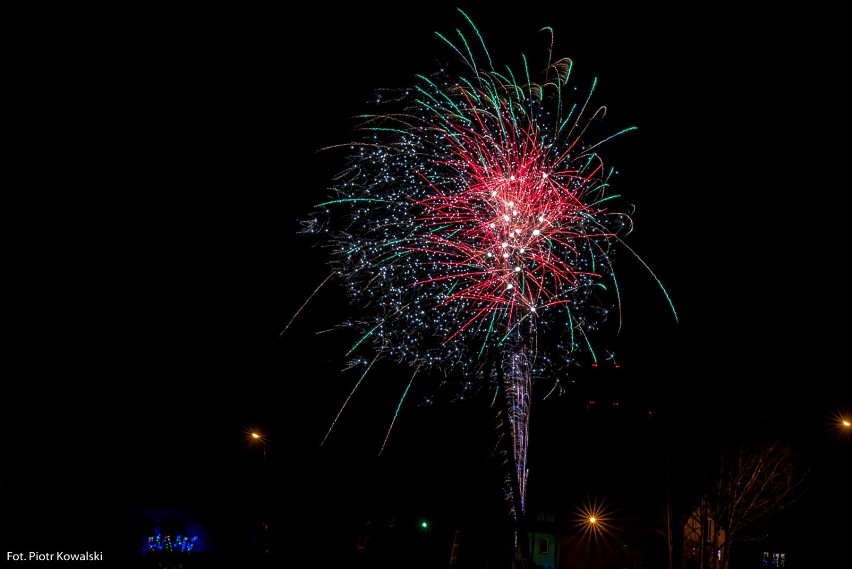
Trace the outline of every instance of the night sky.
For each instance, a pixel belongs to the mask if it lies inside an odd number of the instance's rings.
[[[137,554],[144,508],[171,508],[192,514],[217,537],[220,559],[244,559],[247,521],[266,503],[282,558],[306,559],[345,550],[354,523],[367,518],[429,519],[464,530],[483,552],[506,526],[500,463],[494,458],[495,412],[487,397],[453,402],[425,377],[402,409],[382,454],[378,454],[412,370],[384,361],[365,378],[323,444],[330,426],[359,376],[343,369],[353,337],[333,330],[348,314],[343,289],[332,282],[322,288],[286,326],[328,274],[327,251],[297,231],[342,165],[343,153],[317,150],[353,139],[354,115],[371,111],[374,88],[406,86],[456,56],[434,35],[467,26],[456,5],[475,21],[495,62],[519,68],[521,53],[540,58],[548,46],[541,27],[554,28],[554,55],[573,58],[578,92],[599,78],[593,101],[608,108],[605,125],[639,127],[604,148],[605,161],[618,168],[617,191],[636,208],[630,244],[663,282],[680,317],[676,323],[654,281],[635,263],[622,273],[623,331],[611,340],[619,368],[580,369],[564,395],[543,400],[535,389],[531,417],[529,504],[535,510],[565,512],[589,496],[604,498],[628,519],[663,490],[668,464],[685,487],[720,444],[765,439],[789,441],[812,474],[811,491],[779,523],[801,560],[835,559],[851,539],[852,433],[837,430],[838,416],[852,413],[845,356],[849,312],[843,273],[847,250],[843,154],[849,118],[832,34],[806,40],[801,28],[825,28],[836,16],[800,21],[795,14],[775,14],[775,24],[721,10],[687,14],[646,7],[616,8],[604,3],[521,3],[510,13],[475,2],[439,2],[415,8],[308,3],[298,15],[265,9],[37,14],[20,20],[26,35],[15,70],[22,123],[12,159],[23,171],[7,189],[6,368],[0,446],[1,552],[62,549],[104,551],[103,568],[128,562]],[[253,427],[268,435],[266,463],[246,435]],[[623,408],[616,414],[588,413],[589,399]]]

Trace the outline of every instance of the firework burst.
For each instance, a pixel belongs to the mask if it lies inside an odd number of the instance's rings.
[[[591,106],[594,81],[585,97],[575,102],[566,96],[573,63],[568,59],[549,60],[542,81],[532,82],[525,58],[520,74],[495,67],[477,29],[462,12],[477,40],[475,45],[459,31],[457,43],[437,34],[458,57],[459,74],[447,67],[430,76],[419,75],[411,88],[380,93],[380,103],[390,110],[360,117],[361,139],[341,147],[348,152],[344,169],[334,180],[332,194],[304,223],[303,232],[322,236],[331,253],[332,276],[342,282],[356,314],[348,325],[359,332],[348,356],[368,368],[380,357],[406,363],[419,372],[436,371],[464,397],[486,390],[502,401],[501,416],[511,443],[507,452],[514,463],[511,492],[516,512],[524,503],[529,412],[533,380],[547,380],[551,392],[567,369],[595,356],[593,337],[613,311],[620,316],[620,300],[613,262],[616,249],[623,249],[646,266],[622,240],[633,228],[629,212],[613,208],[618,196],[611,193],[610,182],[614,170],[605,166],[598,150],[603,143],[634,128],[603,132],[604,107]]]

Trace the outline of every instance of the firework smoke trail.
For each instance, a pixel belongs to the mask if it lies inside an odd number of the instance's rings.
[[[521,82],[510,68],[498,72],[473,22],[463,14],[475,33],[482,54],[475,58],[470,41],[459,31],[459,46],[437,34],[458,56],[462,73],[451,73],[448,67],[431,76],[420,75],[412,88],[380,93],[392,112],[361,116],[363,139],[341,147],[348,152],[344,170],[334,179],[333,195],[304,222],[303,232],[321,236],[331,251],[331,269],[347,291],[360,337],[351,351],[371,349],[383,357],[444,375],[443,385],[456,385],[459,397],[469,397],[483,390],[503,394],[503,416],[509,428],[514,469],[511,494],[515,516],[523,515],[527,469],[528,426],[533,379],[557,382],[565,369],[580,364],[584,353],[595,359],[592,338],[614,308],[620,314],[620,299],[613,266],[614,253],[633,226],[628,213],[608,208],[617,196],[609,194],[611,173],[595,150],[606,141],[634,128],[598,134],[605,109],[590,107],[594,82],[584,100],[572,101],[564,96],[573,63],[567,58],[548,63],[543,82],[532,83],[525,59]],[[479,68],[476,59],[489,63]]]

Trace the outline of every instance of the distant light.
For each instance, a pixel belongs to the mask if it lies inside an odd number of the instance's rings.
[[[852,426],[852,422],[851,424],[849,420],[845,420],[845,418],[842,422],[843,426],[848,427]]]
[[[261,437],[261,435],[255,432],[252,432],[251,435],[252,438],[255,439],[260,439]]]
[[[591,499],[578,507],[577,512],[576,524],[584,539],[595,540],[611,531],[610,524],[612,520],[608,506],[606,503]]]

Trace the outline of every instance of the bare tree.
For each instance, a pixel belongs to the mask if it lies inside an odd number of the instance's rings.
[[[709,481],[702,516],[705,527],[714,529],[706,536],[712,541],[714,554],[710,557],[708,565],[714,569],[729,569],[731,548],[735,543],[766,538],[765,522],[802,497],[809,472],[797,470],[792,447],[780,442],[753,446],[743,445],[731,450],[723,450],[716,471]]]
[[[666,471],[666,481],[665,494],[661,516],[658,520],[658,524],[655,528],[655,533],[663,537],[665,541],[668,569],[674,569],[674,559],[677,523],[673,501],[672,477],[671,468],[671,461],[668,461]]]

